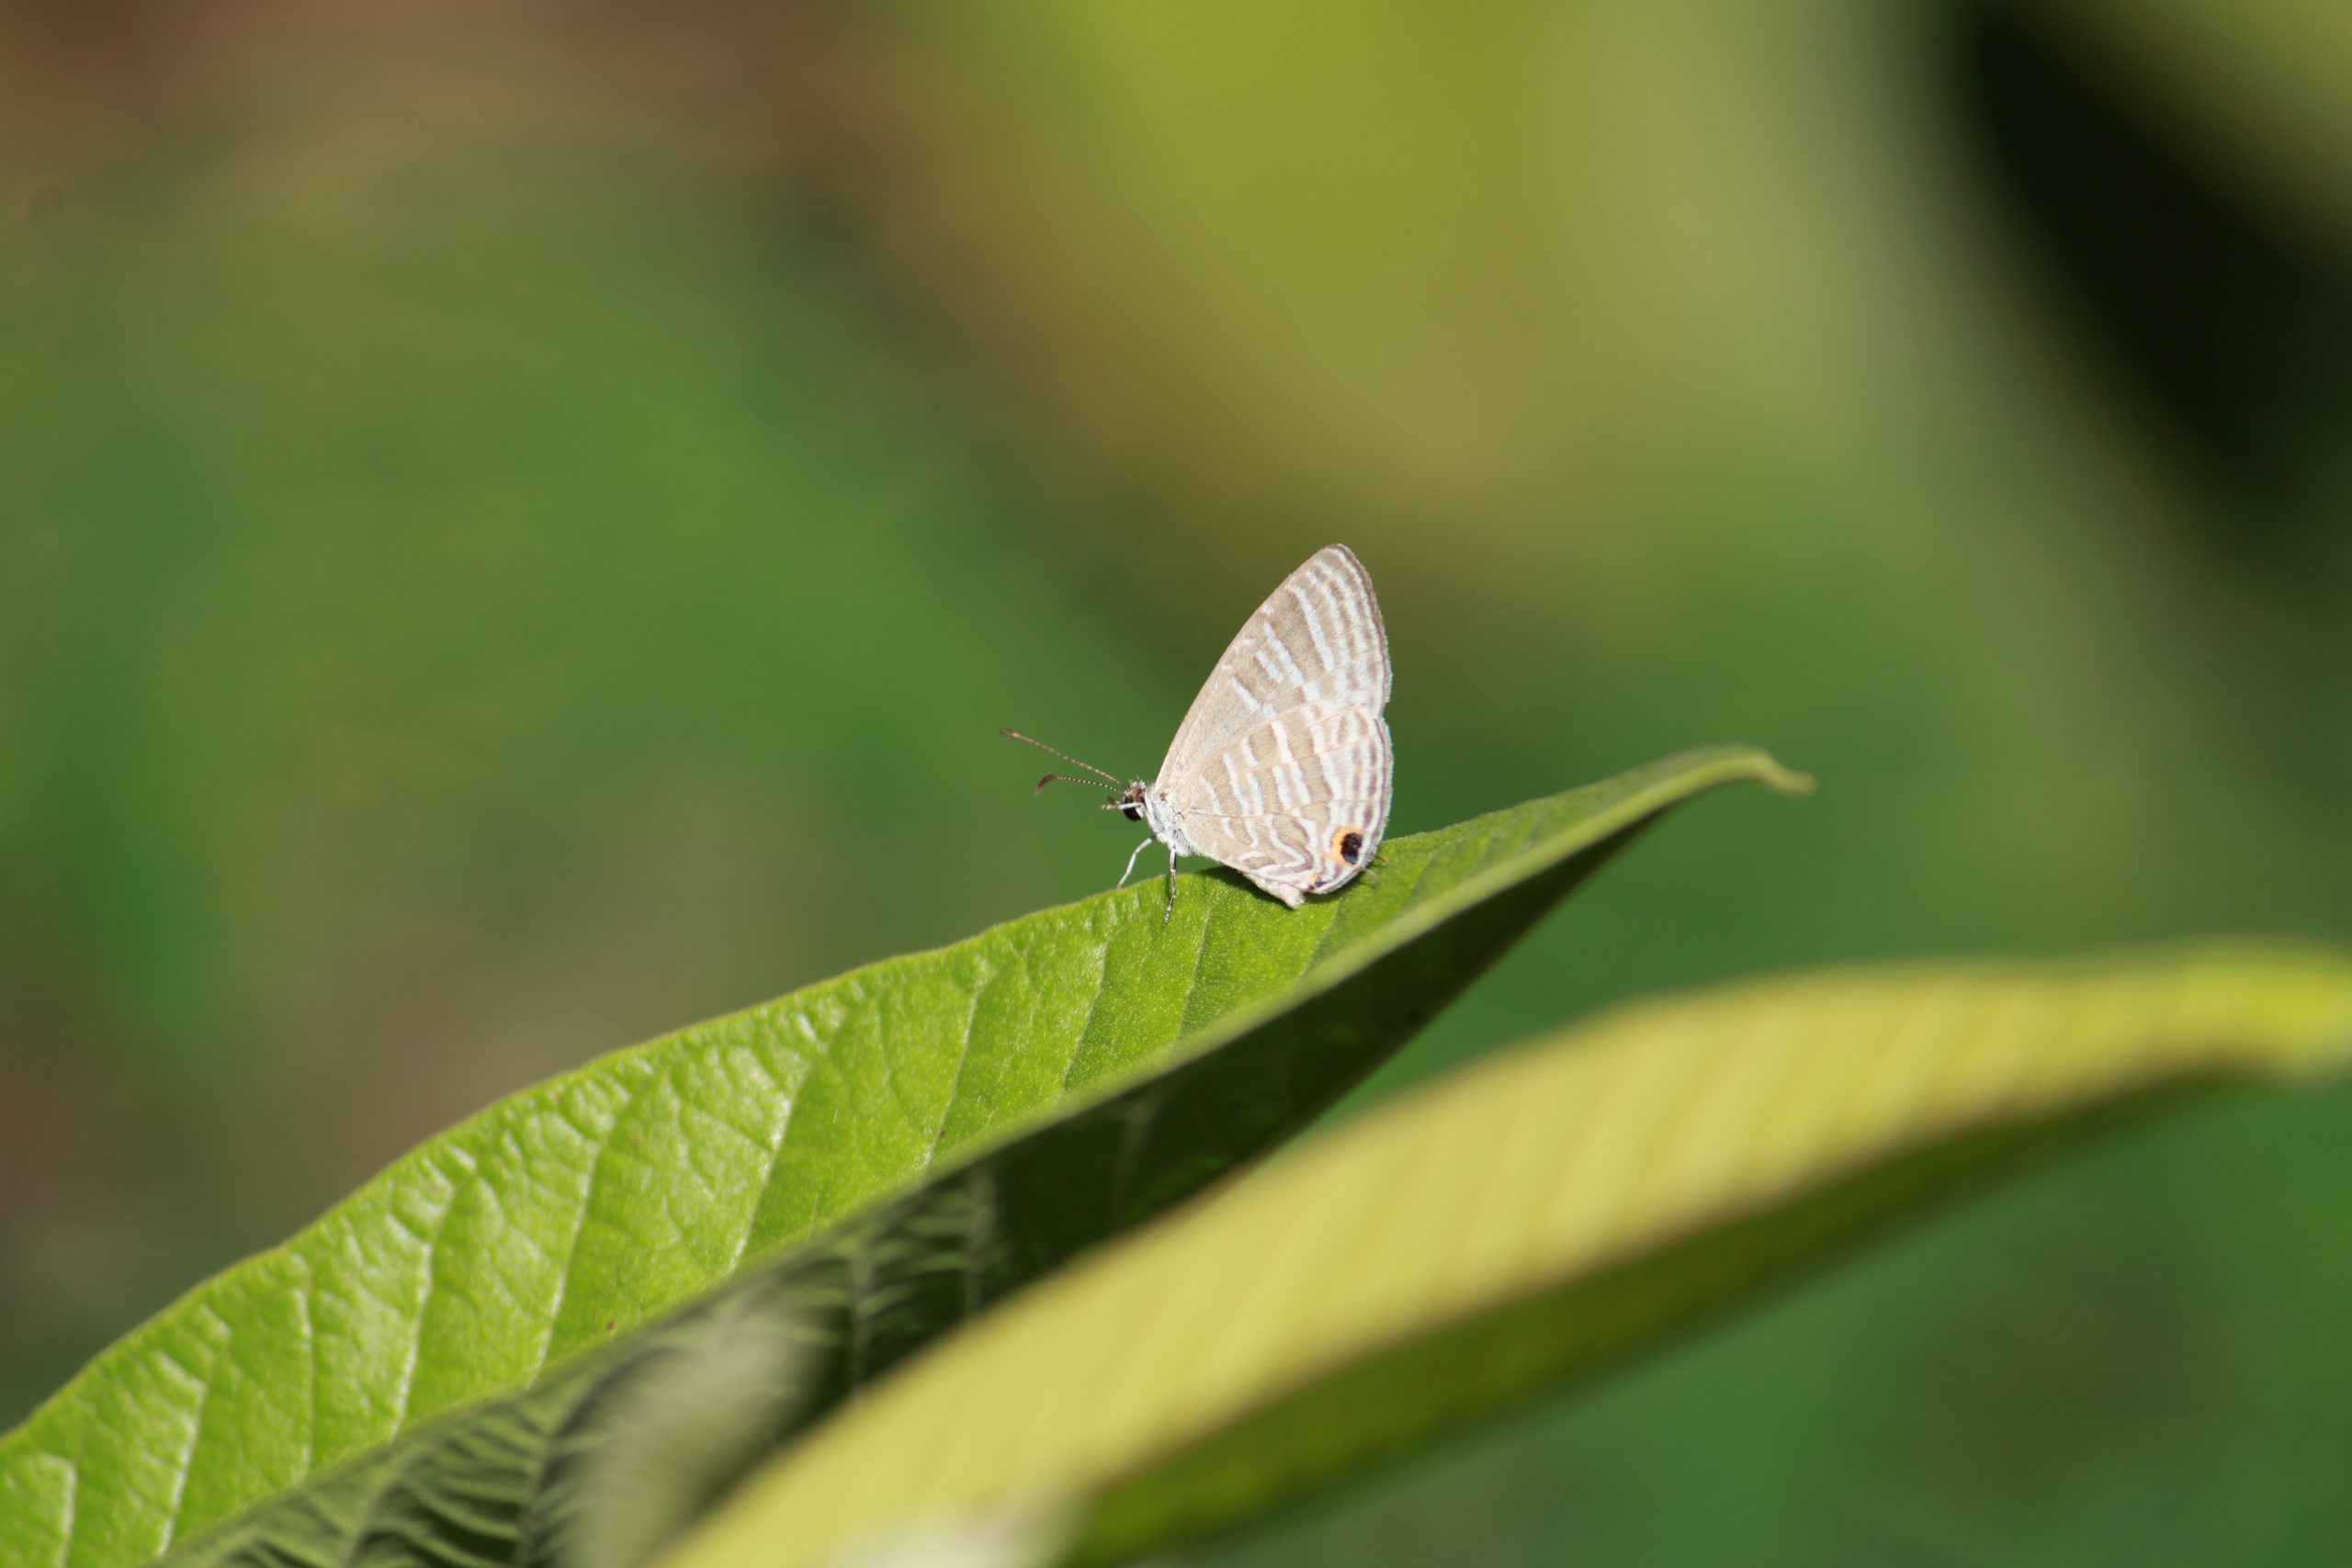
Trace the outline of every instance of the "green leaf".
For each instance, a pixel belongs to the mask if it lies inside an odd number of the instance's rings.
[[[914,1187],[913,1198],[813,1251],[795,1290],[818,1294],[846,1326],[811,1381],[819,1405],[858,1384],[932,1334],[1100,1238],[1137,1222],[1284,1137],[1375,1066],[1617,847],[1676,803],[1736,779],[1802,786],[1759,751],[1725,747],[1685,753],[1589,787],[1388,845],[1381,878],[1292,913],[1224,873],[1180,878],[1174,920],[1163,928],[1158,885],[1106,895],[1017,920],[938,952],[889,961],[600,1061],[503,1102],[406,1156],[306,1232],[209,1281],[105,1353],[0,1445],[0,1535],[37,1562],[98,1568],[144,1562],[199,1531],[283,1496],[289,1515],[351,1517],[401,1493],[396,1477],[356,1480],[436,1416],[516,1393],[741,1269]],[[538,1462],[530,1420],[560,1426],[572,1407],[560,1398],[465,1434],[527,1469]],[[967,1226],[948,1268],[933,1268],[942,1222]],[[594,1361],[578,1388],[605,1390],[615,1371]],[[913,1277],[881,1290],[884,1267]],[[318,1496],[286,1495],[324,1475]]]
[[[2332,953],[2224,951],[2051,966],[1917,967],[1781,979],[1632,1007],[1473,1068],[1307,1145],[1073,1269],[937,1349],[763,1470],[674,1551],[662,1568],[790,1568],[864,1549],[898,1532],[1020,1513],[1080,1520],[1074,1562],[1119,1562],[1225,1532],[1445,1429],[1615,1363],[2083,1134],[2217,1083],[2341,1072],[2352,1052],[2352,960]]]

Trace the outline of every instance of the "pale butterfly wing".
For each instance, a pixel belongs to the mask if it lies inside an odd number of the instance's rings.
[[[1364,707],[1377,714],[1389,699],[1392,680],[1386,637],[1369,574],[1350,549],[1337,544],[1320,550],[1292,573],[1254,613],[1226,650],[1179,728],[1157,779],[1168,790],[1216,748],[1276,714],[1306,703]]]
[[[1281,584],[1236,636],[1180,728],[1156,784],[1195,850],[1235,868],[1293,908],[1308,894],[1337,890],[1370,863],[1385,830],[1393,792],[1393,752],[1383,710],[1393,684],[1386,638],[1369,573],[1344,546],[1321,549]]]
[[[1385,832],[1393,792],[1393,751],[1385,719],[1371,707],[1315,702],[1293,706],[1244,731],[1214,751],[1165,792],[1194,849],[1244,874],[1262,889],[1295,909],[1306,895],[1334,892],[1371,863]]]

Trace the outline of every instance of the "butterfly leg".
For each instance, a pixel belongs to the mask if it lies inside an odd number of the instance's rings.
[[[1167,877],[1167,900],[1163,914],[1163,930],[1167,927],[1172,916],[1178,857],[1176,850],[1170,845],[1169,867]]]
[[[1148,837],[1131,854],[1125,868],[1114,887],[1114,891],[1119,887],[1123,887],[1131,875],[1142,851],[1155,841],[1155,838]]]

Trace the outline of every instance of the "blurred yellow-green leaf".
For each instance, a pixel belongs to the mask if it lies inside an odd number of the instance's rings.
[[[1619,1361],[2102,1125],[2218,1083],[2312,1079],[2352,1060],[2352,961],[2327,952],[2241,948],[2053,965],[1945,965],[1803,976],[1640,1004],[1461,1073],[1291,1156],[1099,1258],[922,1360],[768,1470],[664,1562],[665,1568],[791,1568],[927,1520],[1029,1510],[1084,1516],[1075,1561],[1123,1562],[1239,1526],[1445,1429]]]

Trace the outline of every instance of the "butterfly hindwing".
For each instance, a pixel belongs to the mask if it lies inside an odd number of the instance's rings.
[[[1376,707],[1306,701],[1241,731],[1162,787],[1193,849],[1234,868],[1293,908],[1308,894],[1334,892],[1372,861],[1386,828],[1393,790],[1393,752],[1388,728]]]

